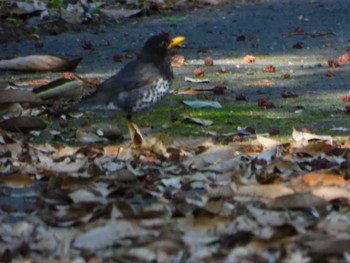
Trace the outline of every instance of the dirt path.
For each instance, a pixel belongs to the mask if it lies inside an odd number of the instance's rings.
[[[255,102],[259,96],[264,95],[276,105],[277,109],[265,113],[277,119],[293,117],[288,125],[298,125],[299,117],[311,128],[327,131],[333,127],[343,126],[350,129],[349,116],[338,110],[344,106],[339,97],[349,92],[349,63],[343,63],[339,68],[331,69],[337,77],[329,78],[324,75],[328,68],[327,61],[349,51],[350,45],[350,19],[347,0],[334,0],[296,1],[292,0],[272,1],[257,3],[234,3],[216,7],[206,7],[186,13],[178,13],[172,17],[152,17],[133,19],[124,24],[85,30],[81,32],[67,33],[56,36],[42,36],[45,48],[35,49],[33,41],[22,41],[15,43],[0,45],[0,57],[4,57],[43,53],[55,54],[69,58],[83,55],[84,58],[76,71],[85,76],[104,79],[116,72],[125,63],[115,63],[112,58],[114,54],[138,49],[149,35],[164,31],[174,34],[186,35],[187,45],[179,51],[187,59],[187,65],[175,70],[177,80],[174,85],[175,89],[199,85],[184,82],[184,76],[193,76],[193,68],[197,65],[203,65],[202,59],[207,56],[214,57],[215,67],[205,68],[206,75],[212,82],[206,86],[211,87],[218,83],[225,85],[230,89],[228,100],[234,103],[234,95],[241,92],[245,94],[249,102]],[[0,88],[4,88],[9,80],[27,78],[26,75],[0,72]],[[286,89],[301,95],[291,102],[281,98],[280,93]],[[257,59],[255,64],[244,64],[242,59],[245,54],[254,54]],[[265,64],[273,64],[276,68],[276,73],[262,73]],[[219,65],[224,65],[230,70],[229,74],[217,74]],[[90,41],[94,47],[91,51],[82,49],[84,41]],[[242,34],[246,37],[245,41],[236,41],[236,34]],[[298,26],[306,33],[301,35],[293,34]],[[302,49],[292,48],[298,42],[303,42]],[[285,73],[291,74],[291,79],[285,79],[280,76]],[[303,113],[296,112],[297,105],[303,107]],[[311,115],[315,116],[314,123],[310,123]],[[199,53],[203,49],[208,53]]]

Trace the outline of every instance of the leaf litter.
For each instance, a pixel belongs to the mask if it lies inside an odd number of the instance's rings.
[[[147,136],[145,148],[135,149],[125,145],[110,145],[109,139],[117,134],[116,128],[104,127],[100,124],[77,130],[74,137],[63,141],[89,143],[88,146],[60,146],[48,144],[39,145],[31,143],[32,138],[46,131],[37,131],[41,126],[30,126],[31,122],[20,120],[16,130],[35,130],[24,137],[0,130],[0,261],[29,262],[195,262],[311,262],[330,259],[334,262],[349,262],[349,175],[349,139],[345,142],[338,142],[330,136],[313,134],[308,131],[293,130],[292,137],[288,143],[243,129],[228,145],[219,145],[206,138],[165,138],[161,136]],[[58,71],[74,68],[80,61],[70,62],[57,57],[52,65],[52,57],[36,56],[0,62],[3,70],[44,71]],[[80,78],[68,81],[62,79],[36,89],[38,96],[45,100],[67,93],[66,99],[82,96],[82,83]],[[6,108],[10,102],[10,113],[20,118],[36,116],[46,110],[18,108],[24,103],[43,103],[24,95],[6,98],[0,104]],[[211,107],[220,108],[221,104],[215,101],[186,100],[182,102],[192,108]],[[216,86],[209,89],[192,89],[181,91],[186,94],[212,93],[223,94],[226,87]],[[268,87],[274,84],[268,79],[244,82],[245,87]],[[50,130],[52,136],[65,137],[72,129],[66,125],[64,117],[59,124],[64,131]],[[87,17],[78,5],[68,12],[76,13],[72,22],[82,22]],[[300,27],[285,36],[306,34],[316,38],[329,32],[306,33]],[[272,102],[263,97],[257,103],[267,109],[276,108]],[[184,120],[206,126],[211,125],[211,121],[194,118]],[[193,83],[206,83],[210,81],[201,77],[184,79]],[[280,94],[284,98],[294,98],[300,95],[287,90]],[[33,62],[43,60],[51,63],[43,68],[33,66]],[[274,65],[268,64],[264,70],[271,73],[276,70]],[[200,77],[206,73],[199,67],[193,74]],[[237,100],[247,100],[243,93],[235,95]],[[241,34],[236,36],[236,41],[244,41],[245,35]],[[348,62],[348,56],[344,56],[336,62]],[[256,58],[251,56],[246,63],[254,63]],[[332,77],[335,73],[327,70],[326,75]],[[242,141],[249,145],[234,144]],[[106,134],[115,134],[109,138]]]
[[[66,259],[71,263],[78,256],[87,262],[96,258],[106,261],[118,258],[126,261],[151,262],[196,262],[206,260],[212,262],[236,262],[254,257],[274,260],[270,262],[290,262],[297,257],[308,262],[323,257],[337,256],[340,263],[346,256],[349,239],[347,232],[350,223],[348,219],[350,194],[349,187],[349,147],[326,136],[310,135],[294,130],[294,142],[285,143],[263,136],[258,136],[257,143],[264,145],[262,152],[246,154],[238,144],[219,145],[207,139],[174,138],[157,146],[155,152],[150,146],[157,141],[147,138],[149,144],[138,150],[123,145],[55,146],[49,144],[35,145],[18,138],[13,134],[0,130],[0,184],[1,194],[0,257],[15,260],[26,260]],[[337,246],[326,246],[325,240],[332,240]],[[285,253],[276,253],[276,249]]]

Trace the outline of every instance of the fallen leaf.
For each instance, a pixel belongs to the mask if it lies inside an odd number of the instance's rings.
[[[231,160],[234,155],[236,151],[235,148],[227,146],[211,146],[210,148],[200,154],[194,156],[183,161],[183,165],[188,168],[200,170],[205,169],[209,170],[208,167],[212,165],[218,166],[217,165],[221,163],[222,163],[227,160]]]
[[[297,130],[293,128],[292,136],[294,140],[298,142],[299,141],[303,141],[318,140],[329,141],[331,145],[333,140],[331,136],[325,135],[319,135],[313,134],[309,132],[297,131]]]
[[[192,108],[197,108],[195,109],[209,107],[218,109],[222,108],[222,106],[219,102],[215,101],[183,101],[184,104]]]
[[[24,90],[1,90],[0,93],[0,103],[21,103],[25,102],[32,103],[42,103],[42,100],[36,95],[32,92]]]
[[[320,186],[325,185],[323,186],[331,185],[344,186],[348,183],[347,182],[344,178],[333,172],[323,171],[312,171],[314,172],[310,172],[303,175],[303,179],[305,183],[306,183],[310,186]]]
[[[235,195],[235,199],[238,201],[246,202],[255,201],[269,202],[274,199],[281,196],[293,194],[294,192],[293,190],[287,187],[280,185],[255,185],[251,184],[253,185],[247,185],[239,187]]]
[[[0,60],[0,70],[14,71],[29,72],[52,72],[71,71],[75,69],[80,62],[82,58],[79,58],[71,60],[67,60],[56,56],[48,55],[31,55],[24,57],[19,57],[7,60]]]
[[[47,126],[45,122],[38,118],[34,117],[28,117],[22,116],[24,117],[17,117],[0,122],[0,128],[10,131],[14,132],[27,131],[38,130],[42,130],[46,128]]]
[[[196,83],[209,83],[209,80],[207,79],[201,79],[203,78],[199,79],[195,79],[190,77],[185,77],[185,81],[187,82]]]
[[[42,2],[34,1],[31,3],[19,1],[18,1],[11,5],[11,14],[14,15],[20,16],[31,15],[35,13],[40,13],[46,10],[46,4]]]
[[[319,142],[317,143],[309,144],[305,146],[302,146],[298,148],[292,150],[293,153],[298,154],[302,154],[312,156],[317,156],[330,151],[334,149],[335,147],[327,143],[323,142]],[[317,138],[312,138],[315,139]]]
[[[31,186],[35,184],[35,182],[33,178],[28,175],[15,173],[13,174],[1,174],[0,177],[0,184],[5,185],[9,187],[17,187],[21,188]]]
[[[122,18],[127,18],[132,17],[138,15],[142,12],[142,9],[128,9],[120,8],[116,9],[116,8],[107,9],[103,8],[104,9],[100,9],[100,12],[106,16],[115,20],[116,21]]]
[[[259,135],[257,135],[257,139],[260,144],[262,144],[262,146],[266,149],[272,148],[278,146],[282,144],[283,143],[279,141],[274,139],[269,138]]]
[[[58,100],[56,99],[80,98],[83,94],[84,88],[84,84],[82,81],[74,79],[58,79],[56,80],[51,82],[45,85],[33,89],[33,92],[39,97],[43,99],[51,99]]]
[[[267,206],[272,209],[310,209],[312,208],[325,209],[328,204],[325,200],[309,193],[293,193],[295,194],[288,195],[284,195],[276,198],[270,202],[269,202]]]
[[[312,191],[312,194],[321,198],[327,201],[330,201],[338,199],[345,199],[349,201],[350,199],[350,190],[343,187],[335,186],[321,186],[319,187],[318,187]]]
[[[208,127],[212,125],[213,123],[213,121],[209,120],[205,120],[197,118],[194,118],[187,116],[185,117],[184,117],[183,121],[187,123],[192,123],[206,127]]]
[[[350,242],[350,238],[333,238],[329,237],[324,240],[318,240],[310,241],[306,243],[310,250],[311,254],[320,256],[335,255],[342,256],[344,253],[349,251]]]
[[[291,225],[295,227],[301,233],[305,232],[305,228],[313,224],[315,220],[310,220],[310,218],[301,212],[290,211],[283,209],[281,211],[277,211],[266,209],[255,207],[257,206],[249,205],[247,207],[248,210],[253,216],[257,221],[259,223],[264,226],[274,226],[280,227],[286,225]]]
[[[7,119],[11,119],[16,117],[20,117],[23,114],[24,110],[20,103],[1,103],[0,106],[0,117],[5,120]]]
[[[148,231],[144,230],[135,224],[126,220],[119,220],[117,221],[112,221],[104,225],[90,230],[80,235],[74,240],[73,245],[75,248],[82,249],[92,250],[92,251],[112,246],[112,245],[123,241],[121,240],[125,238],[138,237],[148,235],[155,236],[156,232],[154,231]]]

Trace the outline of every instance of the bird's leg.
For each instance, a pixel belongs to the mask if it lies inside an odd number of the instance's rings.
[[[128,129],[129,131],[131,141],[133,142],[134,134],[134,130],[132,122],[130,117],[128,115],[126,119]]]
[[[131,116],[127,116],[126,121],[127,121],[127,125],[128,127],[131,140],[131,145],[135,146],[139,146],[142,145],[144,140],[141,132],[138,127],[136,123],[133,122]]]
[[[135,129],[135,133],[134,137],[132,141],[133,145],[138,146],[139,146],[143,145],[144,139],[141,132],[138,127],[136,123],[133,122],[131,123],[134,129]]]

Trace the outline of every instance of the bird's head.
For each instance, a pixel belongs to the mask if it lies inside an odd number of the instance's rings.
[[[168,34],[166,33],[161,33],[158,35],[156,35],[149,38],[146,42],[143,48],[143,52],[145,52],[149,54],[162,54],[166,55],[168,52],[168,50],[172,48],[181,44],[185,39],[185,37],[181,36],[177,36],[171,39],[170,39]]]

